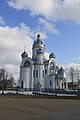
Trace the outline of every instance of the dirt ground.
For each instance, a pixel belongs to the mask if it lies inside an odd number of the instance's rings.
[[[80,120],[80,100],[74,100],[58,99],[45,99],[37,98],[39,99],[27,98],[16,98],[8,97],[10,98],[1,97],[0,100],[0,120]]]

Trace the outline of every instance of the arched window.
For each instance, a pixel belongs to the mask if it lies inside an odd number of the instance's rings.
[[[38,70],[36,70],[36,78],[38,78]]]
[[[44,69],[43,71],[43,79],[44,77]]]
[[[45,74],[47,74],[47,69],[45,69]]]
[[[30,67],[30,63],[31,62],[27,61],[24,63],[24,67]]]
[[[33,78],[35,78],[35,70],[33,70]]]
[[[24,82],[22,80],[21,83],[21,88],[23,89]]]
[[[50,87],[52,85],[52,81],[50,79]]]

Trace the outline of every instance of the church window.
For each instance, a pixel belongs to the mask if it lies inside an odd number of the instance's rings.
[[[36,70],[36,78],[38,78],[38,70]]]
[[[50,87],[52,84],[51,79],[50,81]]]
[[[57,82],[57,87],[58,85],[58,80]]]
[[[44,77],[44,69],[43,71],[43,79]]]
[[[47,69],[45,69],[45,74],[47,74]]]
[[[33,72],[33,78],[35,78],[35,69]]]
[[[23,86],[24,82],[22,80],[21,82],[21,87],[23,90]]]

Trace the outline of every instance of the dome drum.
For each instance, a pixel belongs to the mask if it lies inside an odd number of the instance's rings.
[[[41,48],[37,50],[37,54],[41,54],[42,53],[43,55],[44,52]]]

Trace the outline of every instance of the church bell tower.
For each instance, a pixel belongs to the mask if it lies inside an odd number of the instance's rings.
[[[37,41],[34,41],[32,48],[32,58],[33,60],[37,60],[37,57],[42,54],[44,54],[44,51],[45,47],[43,43],[40,39],[40,34],[38,34],[37,37]]]

